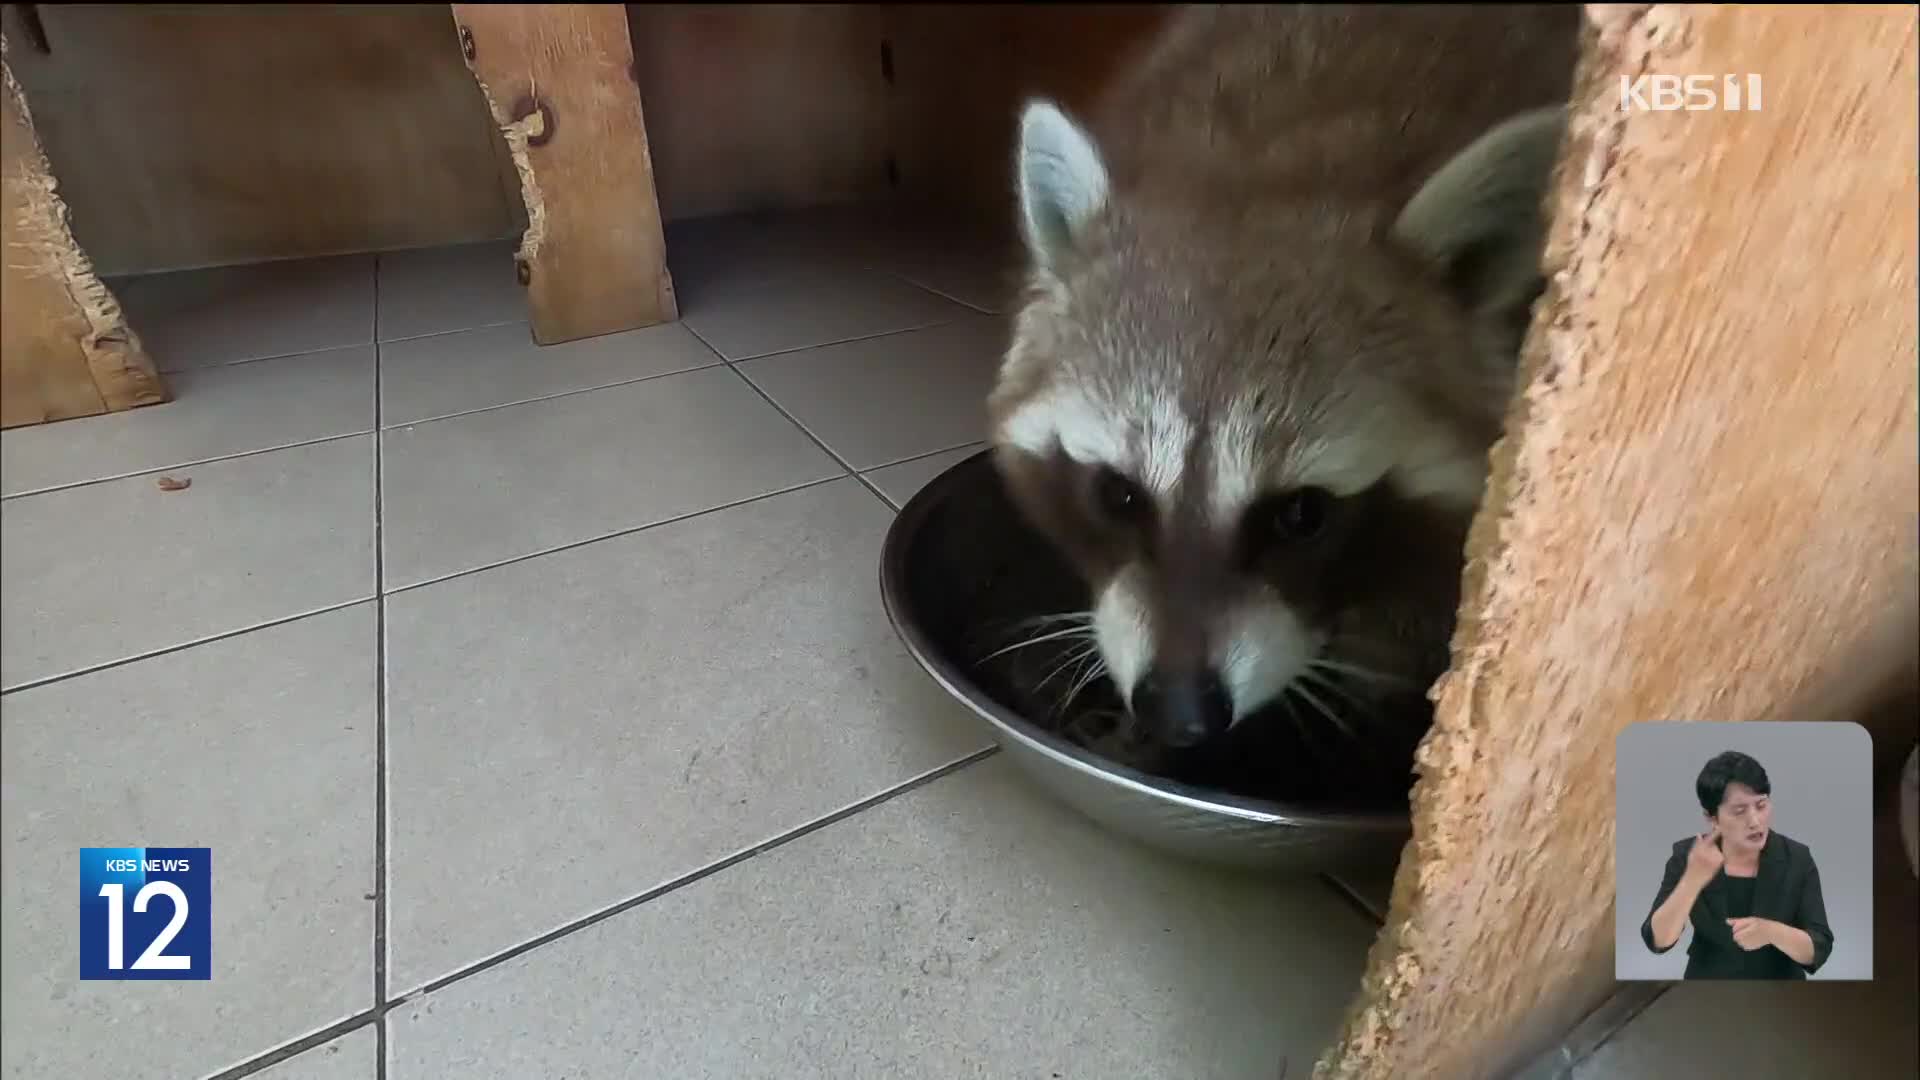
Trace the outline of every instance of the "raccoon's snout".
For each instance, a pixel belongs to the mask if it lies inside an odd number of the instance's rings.
[[[1228,690],[1216,671],[1208,670],[1197,673],[1174,673],[1156,667],[1147,673],[1134,688],[1131,703],[1135,716],[1161,744],[1174,749],[1187,749],[1208,741],[1226,731],[1233,721],[1234,712]]]

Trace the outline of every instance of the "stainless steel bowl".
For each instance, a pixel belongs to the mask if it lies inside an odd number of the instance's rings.
[[[955,630],[974,617],[964,582],[1051,557],[1043,540],[1025,525],[1010,503],[987,449],[951,467],[909,500],[892,525],[882,550],[881,589],[889,619],[913,656],[938,683],[989,724],[998,744],[1040,788],[1107,828],[1176,855],[1212,863],[1268,870],[1322,872],[1398,854],[1410,832],[1407,811],[1350,812],[1259,800],[1170,781],[1101,757],[1040,727],[988,692],[955,643]]]

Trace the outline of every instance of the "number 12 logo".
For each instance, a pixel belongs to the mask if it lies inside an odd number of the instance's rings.
[[[80,855],[80,977],[84,980],[210,980],[210,946],[211,854],[208,848],[82,848]]]

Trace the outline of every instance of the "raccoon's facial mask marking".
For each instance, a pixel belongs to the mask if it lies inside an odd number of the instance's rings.
[[[1158,499],[1172,498],[1195,439],[1194,427],[1173,403],[1161,398],[1125,410],[1071,387],[1058,387],[1041,394],[1015,410],[1002,427],[1003,440],[1036,457],[1050,456],[1056,447],[1081,466],[1110,469],[1139,483]]]
[[[1131,711],[1169,745],[1187,745],[1216,735],[1277,700],[1306,673],[1321,649],[1325,636],[1313,630],[1270,590],[1261,589],[1234,604],[1204,629],[1210,645],[1195,663],[1165,663],[1158,645],[1159,628],[1149,599],[1154,591],[1152,568],[1135,562],[1114,575],[1098,593],[1092,624],[1110,678]],[[1173,715],[1168,699],[1183,687],[1202,697],[1208,684],[1216,685],[1221,701],[1215,704],[1216,718]]]
[[[1112,578],[1100,592],[1095,605],[1093,624],[1097,641],[1110,678],[1123,699],[1132,708],[1132,692],[1154,657],[1152,632],[1145,600],[1143,570],[1137,565],[1126,568]]]
[[[1227,621],[1227,629],[1222,638],[1218,664],[1230,694],[1234,724],[1276,700],[1303,675],[1322,648],[1324,636],[1311,631],[1283,602],[1263,597],[1239,607]]]
[[[1158,499],[1122,473],[1105,465],[1088,468],[1065,466],[1083,532],[1108,550],[1116,571],[1097,587],[1093,627],[1110,679],[1136,718],[1168,746],[1189,746],[1219,734],[1287,692],[1308,671],[1325,639],[1271,582],[1313,576],[1313,567],[1338,545],[1354,519],[1353,504],[1318,486],[1260,491],[1236,521],[1224,529]]]
[[[1310,706],[1317,678],[1376,651],[1413,664],[1412,646],[1363,642],[1366,635],[1394,635],[1427,612],[1370,590],[1354,560],[1447,570],[1422,531],[1380,524],[1402,499],[1450,513],[1471,508],[1484,494],[1486,406],[1508,379],[1513,330],[1537,291],[1542,199],[1559,143],[1559,109],[1529,113],[1493,129],[1436,172],[1380,233],[1343,233],[1310,216],[1276,219],[1255,239],[1165,218],[1169,207],[1115,193],[1100,146],[1054,104],[1036,100],[1021,115],[1017,192],[1033,287],[994,397],[995,442],[1007,451],[1024,506],[1073,559],[1093,591],[1095,636],[1110,678],[1137,717],[1171,743],[1219,731],[1297,691]]]

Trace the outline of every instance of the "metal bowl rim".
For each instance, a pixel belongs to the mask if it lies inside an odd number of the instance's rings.
[[[991,445],[943,470],[903,505],[888,529],[882,548],[880,582],[883,605],[891,625],[917,663],[950,694],[1003,735],[1067,768],[1152,799],[1191,810],[1261,824],[1310,828],[1357,834],[1408,832],[1411,814],[1404,812],[1343,813],[1308,810],[1274,801],[1245,797],[1158,778],[1097,755],[1045,731],[1011,711],[970,680],[956,664],[944,657],[908,614],[911,604],[906,578],[910,550],[933,509],[945,501],[958,476],[995,452]]]

